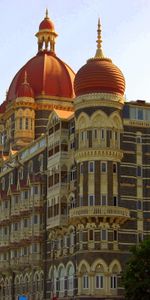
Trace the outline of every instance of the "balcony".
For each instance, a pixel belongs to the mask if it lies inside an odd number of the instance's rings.
[[[1,236],[0,241],[0,247],[8,247],[9,245],[9,237],[7,238],[2,238]]]
[[[32,265],[39,265],[37,264],[41,263],[42,259],[42,255],[39,253],[31,253],[33,254],[29,254],[29,263]]]
[[[19,262],[19,258],[15,257],[14,257],[10,259],[10,264],[11,268],[13,268],[15,270],[19,270],[21,266],[20,266]]]
[[[27,267],[29,264],[29,256],[21,256],[19,259],[19,264],[24,267]]]
[[[12,243],[19,242],[20,238],[20,231],[15,231],[17,232],[12,232],[10,236],[10,242]]]
[[[5,261],[0,261],[0,269],[1,271],[5,271],[9,269],[10,265],[9,267],[9,262],[4,260]]]
[[[69,213],[69,215],[70,219],[73,223],[75,219],[78,220],[83,220],[83,219],[87,221],[91,219],[91,218],[96,219],[97,219],[102,222],[108,222],[111,224],[113,223],[122,224],[128,220],[130,219],[130,214],[128,209],[127,208],[112,206],[82,206],[84,207],[79,207],[71,209]]]
[[[67,216],[65,215],[58,215],[53,217],[52,217],[48,219],[47,224],[47,229],[51,229],[51,228],[65,225],[67,222]]]

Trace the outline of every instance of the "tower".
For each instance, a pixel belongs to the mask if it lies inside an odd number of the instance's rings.
[[[119,287],[117,293],[117,282],[121,268],[119,261],[116,259],[118,250],[118,229],[130,218],[129,210],[122,206],[120,199],[120,163],[123,156],[123,152],[120,146],[123,128],[122,113],[124,102],[125,80],[123,75],[119,68],[113,64],[111,59],[105,56],[102,49],[101,27],[99,19],[98,24],[97,48],[95,56],[87,61],[87,63],[76,73],[74,85],[76,97],[74,102],[75,112],[75,122],[76,124],[75,135],[76,144],[75,157],[77,171],[76,207],[70,210],[70,221],[75,227],[80,240],[79,248],[83,252],[90,251],[89,260],[85,262],[82,255],[78,254],[78,259],[79,263],[78,268],[78,293],[81,295],[94,295],[98,297],[120,293]],[[112,252],[109,259],[107,256],[109,252]],[[85,247],[84,243],[85,239],[87,243]]]

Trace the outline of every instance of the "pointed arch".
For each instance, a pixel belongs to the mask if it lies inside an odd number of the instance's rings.
[[[76,128],[77,130],[81,130],[89,127],[89,123],[90,121],[89,117],[86,113],[82,112],[79,117],[76,121]]]
[[[111,124],[111,127],[115,129],[122,130],[123,128],[123,123],[121,118],[118,112],[114,111],[116,112],[114,112],[109,116],[109,120]]]
[[[120,273],[122,270],[122,268],[119,261],[115,259],[110,263],[109,268],[109,272],[112,273]]]
[[[91,267],[91,270],[94,271],[97,269],[97,265],[98,266],[102,269],[103,269],[104,272],[107,272],[108,271],[108,267],[105,261],[101,259],[98,259],[94,261]]]
[[[79,264],[78,268],[79,272],[83,273],[82,272],[83,268],[85,268],[88,274],[90,271],[90,266],[86,260],[82,260]]]
[[[101,110],[98,110],[92,114],[90,122],[91,126],[96,127],[104,127],[102,126],[107,127],[108,125],[108,117],[106,113]]]

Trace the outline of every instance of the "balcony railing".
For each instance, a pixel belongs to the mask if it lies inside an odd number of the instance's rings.
[[[7,270],[9,267],[9,262],[4,260],[5,261],[0,261],[0,270]]]
[[[61,226],[65,224],[66,224],[67,218],[67,216],[65,215],[57,215],[59,216],[55,216],[48,219],[47,224],[47,228],[49,228],[49,229],[54,227]]]
[[[77,219],[83,218],[94,217],[98,217],[106,221],[110,220],[110,222],[114,222],[116,221],[119,223],[123,223],[127,220],[130,219],[130,214],[128,209],[127,208],[112,206],[82,206],[84,207],[79,207],[71,209],[69,213],[69,215],[70,219],[79,218]]]

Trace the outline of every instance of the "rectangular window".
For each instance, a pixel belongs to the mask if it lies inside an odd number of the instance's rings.
[[[97,129],[94,129],[94,138],[97,139]]]
[[[83,163],[81,163],[80,166],[80,174],[83,174]]]
[[[117,275],[112,275],[111,278],[111,289],[116,289],[117,287]]]
[[[24,228],[28,227],[28,219],[24,219],[23,222],[23,224]]]
[[[116,206],[118,205],[118,201],[117,196],[113,196],[113,205]]]
[[[23,256],[27,256],[28,254],[28,249],[29,248],[25,247],[23,249]]]
[[[3,259],[6,260],[8,259],[7,254],[8,253],[4,253],[3,255]]]
[[[25,129],[28,129],[28,118],[26,118],[25,121]]]
[[[95,198],[93,194],[89,195],[88,196],[88,205],[91,206],[95,205],[95,199],[93,198]]]
[[[36,194],[37,196],[38,192],[38,186],[34,186],[33,188],[34,194]]]
[[[19,118],[19,128],[22,129],[22,118]]]
[[[101,232],[101,239],[102,241],[106,241],[107,239],[107,230],[102,229]]]
[[[94,162],[93,161],[89,161],[88,164],[88,172],[93,173],[94,171]]]
[[[100,133],[101,139],[105,139],[105,133],[104,128],[103,130],[102,128]]]
[[[136,117],[136,108],[134,107],[130,107],[130,119],[134,119],[135,121]]]
[[[94,238],[94,232],[91,228],[91,230],[89,230],[88,234],[89,232],[89,239],[91,242]]]
[[[34,224],[38,224],[38,215],[34,215]]]
[[[116,175],[117,171],[117,164],[115,163],[113,163],[113,173],[115,173]]]
[[[138,210],[142,210],[142,201],[138,200],[137,203],[137,208]]]
[[[108,135],[109,139],[112,139],[112,130],[108,130]]]
[[[83,276],[83,289],[88,289],[89,287],[89,283],[88,276],[89,275],[85,274]]]
[[[17,231],[19,226],[18,227],[18,223],[14,223],[14,227],[13,225],[14,231]]]
[[[102,194],[101,197],[101,204],[102,206],[106,206],[107,204],[107,195],[106,194]]]
[[[104,280],[103,275],[96,275],[95,281],[96,289],[102,289],[104,286]]]
[[[118,138],[118,133],[116,131],[115,133],[115,138],[116,142]]]
[[[136,169],[137,173],[137,176],[140,177],[142,176],[142,170],[141,166],[137,166],[137,171]]]
[[[6,199],[4,202],[4,208],[7,209],[8,207],[8,201]]]
[[[143,109],[139,109],[139,107],[137,111],[137,116],[138,120],[143,120]]]
[[[38,251],[38,245],[37,244],[33,244],[32,247],[32,253],[37,253]]]
[[[8,228],[6,227],[4,227],[4,235],[7,235],[8,231]]]
[[[24,199],[28,199],[28,191],[24,191],[23,196],[24,194]]]
[[[18,255],[17,250],[14,250],[14,258],[17,258]]]
[[[118,239],[118,234],[117,230],[114,230],[114,241],[117,241]]]
[[[85,134],[82,130],[81,135],[81,141],[84,141],[84,134]]]
[[[106,173],[107,171],[107,162],[101,162],[101,171],[102,173]]]

